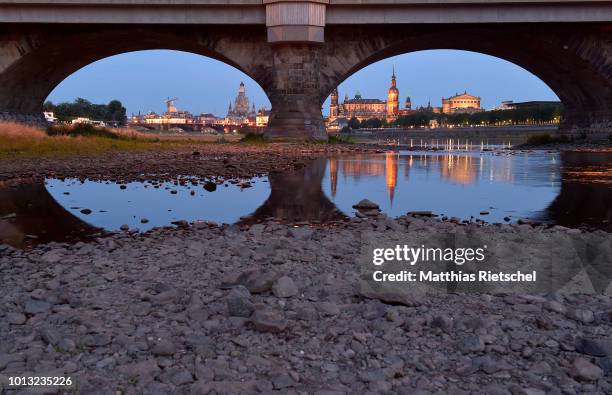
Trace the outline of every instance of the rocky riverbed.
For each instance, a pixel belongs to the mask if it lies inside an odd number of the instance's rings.
[[[121,182],[152,180],[158,181],[172,180],[181,175],[188,175],[193,182],[205,182],[211,179],[242,179],[265,174],[274,171],[283,171],[303,167],[307,163],[317,157],[351,152],[374,152],[381,147],[358,145],[339,145],[274,143],[266,144],[264,150],[260,144],[235,143],[231,144],[209,143],[211,144],[197,144],[169,150],[117,152],[93,156],[73,157],[58,159],[41,157],[12,159],[0,159],[0,182],[22,179],[42,180],[46,177],[61,178],[75,177],[80,179],[107,180]]]
[[[393,219],[369,210],[363,216],[329,225],[287,225],[272,220],[258,224],[228,225],[200,222],[173,228],[157,229],[146,234],[120,233],[86,243],[67,244],[51,243],[23,251],[0,245],[0,388],[6,389],[9,376],[21,375],[70,376],[76,384],[72,391],[84,394],[244,394],[277,392],[287,394],[469,394],[551,394],[612,393],[612,299],[605,285],[600,292],[496,293],[462,292],[441,293],[407,303],[391,303],[371,292],[366,296],[359,288],[361,248],[367,235],[402,236],[406,242],[420,242],[423,235],[443,232],[486,238],[515,251],[521,245],[525,256],[550,254],[538,242],[585,239],[609,252],[610,234],[547,226],[463,224],[415,215]]]

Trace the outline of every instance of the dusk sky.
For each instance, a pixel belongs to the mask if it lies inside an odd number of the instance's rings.
[[[85,67],[67,78],[52,92],[48,99],[54,102],[71,101],[78,97],[83,97],[95,103],[106,103],[113,99],[121,100],[129,113],[156,111],[161,114],[165,109],[164,100],[168,97],[178,97],[177,108],[195,113],[212,112],[220,116],[225,115],[229,103],[236,95],[240,80],[245,82],[249,98],[259,107],[263,105],[270,107],[269,100],[257,83],[238,70],[221,62],[197,55],[177,51],[155,50],[128,53],[104,59]],[[448,50],[437,50],[412,53],[387,59],[371,65],[348,78],[339,88],[341,101],[347,93],[352,98],[358,90],[364,98],[378,98],[384,101],[393,65],[396,71],[401,107],[407,95],[412,98],[413,108],[431,101],[432,106],[440,106],[441,98],[465,91],[482,97],[483,108],[493,108],[504,100],[524,101],[529,100],[558,100],[556,95],[539,79],[518,66],[500,59],[471,52]],[[324,106],[324,113],[328,113],[328,100]]]

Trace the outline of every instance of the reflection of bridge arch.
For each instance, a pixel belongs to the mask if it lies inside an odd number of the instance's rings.
[[[268,176],[271,189],[270,196],[254,213],[240,223],[252,223],[272,217],[288,222],[315,221],[325,222],[341,220],[347,218],[325,194],[322,188],[322,181],[325,174],[327,159],[320,157],[301,169],[279,173],[273,173]]]
[[[0,219],[0,243],[7,243],[14,246],[22,246],[26,244],[28,239],[27,235],[33,235],[37,237],[36,242],[65,241],[78,238],[85,238],[89,235],[101,232],[101,230],[92,226],[70,213],[53,198],[41,181],[36,183],[25,183],[13,186],[0,184],[0,218],[10,214],[16,214],[15,220],[5,219]]]
[[[561,186],[559,194],[545,211],[544,215],[558,224],[569,227],[578,227],[585,224],[612,232],[612,154],[604,152],[590,152],[587,159],[584,153],[567,151],[561,153],[562,174],[561,179]]]

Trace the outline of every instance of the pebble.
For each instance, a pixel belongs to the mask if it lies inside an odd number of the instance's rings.
[[[237,284],[240,284],[247,288],[249,292],[256,294],[262,293],[270,290],[272,287],[278,276],[275,272],[271,271],[262,271],[258,269],[253,269],[239,275],[236,281]]]
[[[354,209],[363,210],[377,210],[379,209],[379,205],[367,199],[362,199],[362,200],[352,206]]]
[[[29,299],[25,304],[24,312],[27,314],[36,314],[47,313],[51,310],[52,306],[51,304],[45,301],[41,300],[37,300]]]
[[[217,187],[217,186],[215,183],[211,182],[206,182],[203,187],[206,191],[211,192],[212,192],[216,191]]]
[[[152,353],[157,356],[172,356],[176,352],[176,348],[172,341],[163,339],[158,339],[154,341],[154,342],[151,348]]]
[[[293,280],[288,276],[283,276],[277,279],[272,287],[272,291],[275,296],[279,298],[288,298],[297,295],[299,291],[297,286]]]
[[[570,375],[575,378],[581,381],[595,381],[603,376],[603,370],[599,367],[590,362],[584,358],[578,357],[573,361],[570,371]]]
[[[226,298],[227,307],[230,316],[243,317],[249,318],[255,309],[254,305],[251,300],[251,295],[248,289],[241,285],[239,285],[231,289],[231,290]]]
[[[474,335],[466,335],[460,342],[459,347],[464,354],[481,352],[485,350],[485,346],[484,342],[480,336]]]
[[[18,313],[14,313],[10,312],[6,314],[6,320],[9,324],[16,325],[21,325],[25,324],[26,320],[26,316],[24,314]]]
[[[256,330],[260,332],[266,332],[275,333],[284,331],[287,327],[287,322],[283,315],[281,311],[272,309],[262,309],[260,310],[256,310],[251,317],[251,321],[254,325]]]
[[[576,343],[575,349],[578,352],[589,355],[599,357],[608,356],[612,356],[612,340],[608,339],[579,338]]]

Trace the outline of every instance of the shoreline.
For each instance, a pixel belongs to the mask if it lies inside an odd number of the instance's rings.
[[[0,159],[0,182],[4,181],[24,179],[40,180],[46,177],[105,180],[121,182],[154,179],[160,181],[174,179],[178,176],[189,176],[203,180],[221,178],[231,179],[246,178],[302,167],[309,161],[322,155],[371,152],[381,151],[382,147],[364,145],[268,143],[263,151],[260,145],[237,143],[187,145],[178,149],[150,151],[111,152],[93,156],[78,156],[60,159],[40,158]]]
[[[40,180],[46,177],[103,180],[122,182],[155,179],[162,181],[174,179],[178,176],[192,176],[203,180],[221,177],[229,179],[249,178],[301,167],[309,161],[321,156],[338,155],[354,153],[378,153],[405,149],[397,146],[372,143],[346,144],[323,144],[265,143],[265,151],[259,144],[231,143],[208,143],[205,144],[186,145],[180,148],[146,151],[109,152],[95,155],[75,156],[60,158],[26,158],[0,159],[0,182],[17,181],[21,179]],[[608,144],[600,145],[577,143],[566,143],[549,145],[522,145],[509,148],[509,151],[561,151],[612,152],[612,147]],[[439,149],[415,148],[406,151],[417,152],[439,151]],[[496,152],[492,148],[483,152]]]

